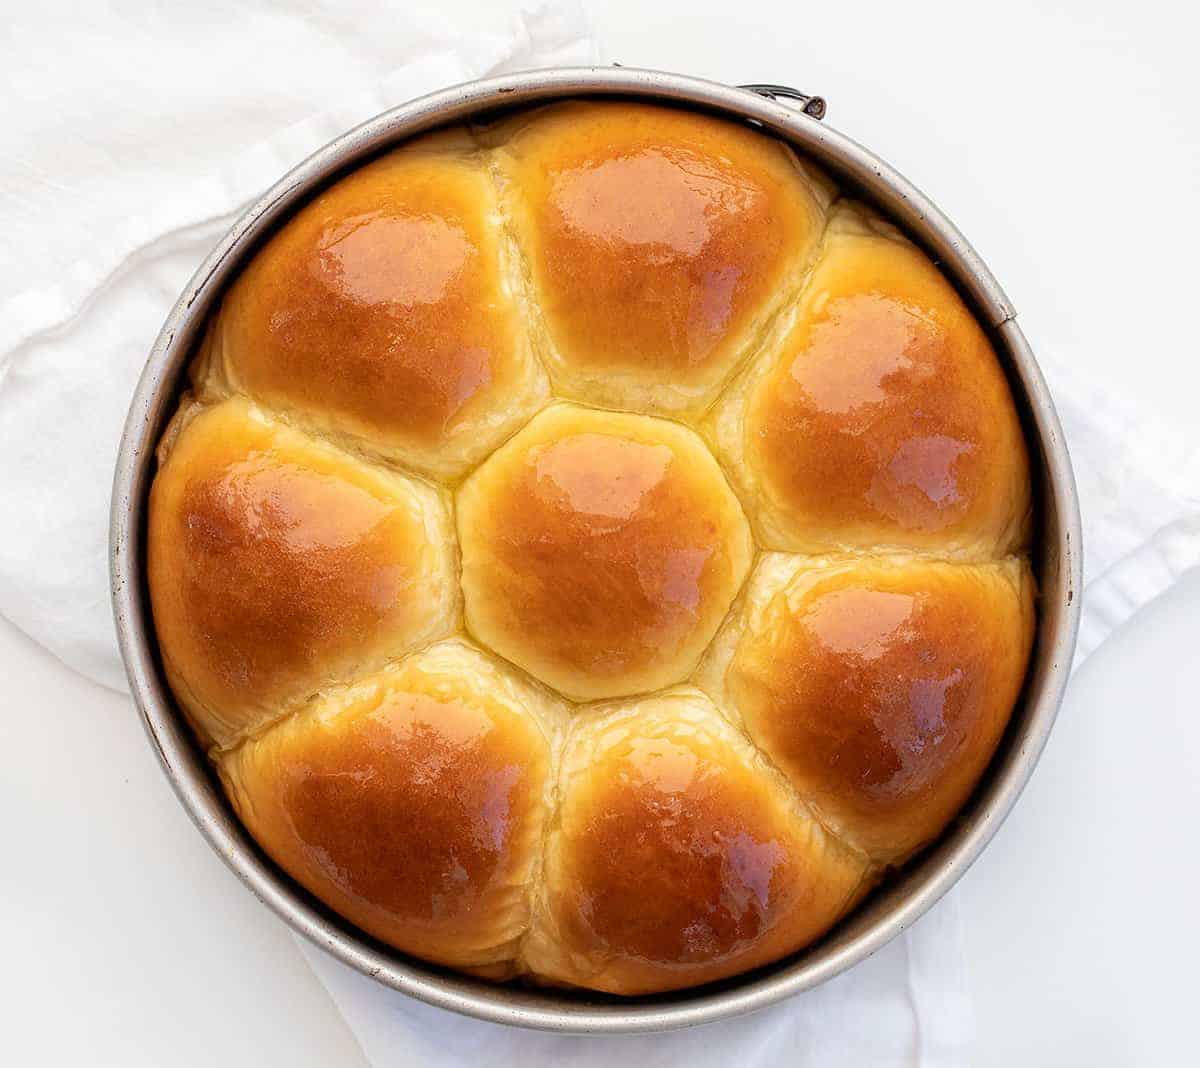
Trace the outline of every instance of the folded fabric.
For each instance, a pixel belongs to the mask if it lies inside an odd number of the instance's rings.
[[[0,611],[74,669],[110,688],[126,688],[111,621],[107,577],[107,524],[112,468],[130,394],[162,319],[191,273],[247,201],[322,143],[382,109],[445,85],[516,68],[595,62],[598,50],[577,4],[551,4],[521,12],[501,29],[469,31],[407,8],[400,16],[375,1],[285,4],[228,0],[189,8],[145,3],[135,19],[98,5],[61,12],[48,3],[9,27],[0,54],[17,107],[9,108],[9,133],[18,150],[0,163],[0,215],[8,238],[0,264],[0,482],[6,506],[0,521]],[[466,1020],[393,993],[302,943],[305,952],[376,1065],[561,1062],[590,1066],[630,1055],[643,1064],[765,1064],[950,1066],[967,1062],[973,1028],[953,894],[903,936],[857,968],[803,997],[740,1020],[665,1036],[606,1040],[550,1036]],[[1063,364],[1047,367],[1076,465],[1085,519],[1086,577],[1081,656],[1097,647],[1108,632],[1200,560],[1199,466],[1179,433],[1155,432]]]
[[[468,33],[440,18],[407,8],[401,18],[379,2],[281,4],[225,1],[191,6],[145,4],[136,12],[42,4],[8,26],[0,54],[13,93],[26,106],[10,108],[8,134],[17,151],[0,158],[0,216],[7,227],[0,268],[0,476],[10,504],[0,529],[0,611],[78,671],[113,689],[125,690],[124,672],[114,643],[107,585],[105,512],[125,410],[163,317],[197,266],[247,203],[322,144],[386,108],[444,86],[516,68],[592,63],[597,49],[578,5],[549,5],[522,11],[501,28]]]

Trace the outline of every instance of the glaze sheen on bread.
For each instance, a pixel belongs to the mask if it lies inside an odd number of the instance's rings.
[[[701,680],[833,830],[845,840],[882,863],[896,863],[933,838],[962,805],[984,771],[1004,729],[1022,681],[1034,631],[1033,580],[1026,560],[1014,558],[962,566],[929,559],[881,556],[821,561],[768,553],[750,584],[745,602],[711,650]]]
[[[148,572],[155,622],[169,679],[202,736],[224,746],[332,685],[347,682],[453,629],[458,612],[457,557],[444,493],[388,469],[367,465],[274,419],[239,396],[203,409],[188,410],[153,485],[149,507]]]
[[[653,690],[683,680],[692,670],[726,614],[748,570],[753,551],[748,524],[717,463],[694,432],[662,419],[557,404],[545,411],[487,460],[459,490],[457,511],[467,627],[475,638],[574,700],[594,700]]]
[[[1035,629],[1028,461],[1012,397],[986,333],[925,254],[781,144],[750,128],[689,111],[628,103],[570,102],[416,139],[335,182],[275,231],[224,295],[191,367],[192,386],[161,441],[147,524],[148,585],[166,677],[243,823],[282,870],[345,920],[399,951],[477,975],[637,996],[701,985],[782,959],[819,939],[890,871],[943,833],[984,775],[1022,687]]]
[[[218,758],[218,767],[239,815],[274,859],[312,892],[369,933],[410,953],[497,974],[512,970],[518,941],[528,926],[528,887],[536,863],[548,806],[550,754],[544,707],[553,702],[482,654],[456,641],[436,645],[325,699]]]
[[[203,386],[243,391],[414,469],[438,476],[453,476],[480,459],[540,406],[546,395],[545,376],[534,358],[509,277],[492,183],[472,142],[461,133],[440,135],[389,154],[354,172],[309,203],[259,252],[231,288],[210,333]]]
[[[691,112],[631,104],[595,105],[568,103],[518,118],[503,128],[497,159],[509,211],[544,325],[543,352],[560,395],[594,403],[654,412],[682,411],[704,406],[753,345],[774,311],[795,292],[817,246],[830,188],[780,144],[739,125],[718,123]]]
[[[761,541],[768,548],[812,553],[838,548],[906,548],[986,557],[1019,549],[1028,539],[1030,492],[1027,460],[1021,430],[1006,382],[984,332],[954,290],[923,253],[861,207],[842,202],[833,211],[817,264],[772,355],[756,362],[718,404],[711,423],[718,449],[748,499]]]
[[[580,719],[562,759],[559,818],[549,836],[536,920],[525,952],[532,969],[546,978],[616,993],[635,994],[699,985],[769,962],[822,933],[868,886],[870,869],[866,859],[826,833],[771,770],[761,756],[698,692],[678,691],[598,711],[594,717]]]

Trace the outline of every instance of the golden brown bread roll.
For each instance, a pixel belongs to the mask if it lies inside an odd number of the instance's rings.
[[[535,865],[548,804],[549,745],[542,721],[550,701],[466,645],[450,640],[325,699],[218,758],[218,767],[239,815],[268,852],[315,895],[377,938],[434,962],[511,972],[517,941],[527,926],[527,888]]]
[[[787,147],[740,126],[682,110],[631,104],[568,103],[524,116],[505,126],[497,155],[508,207],[544,324],[543,350],[560,395],[594,403],[660,413],[702,408],[753,344],[771,316],[796,289],[817,245],[831,192],[825,182],[803,167]]]
[[[1020,548],[1027,538],[1030,506],[1029,475],[1021,430],[1006,382],[985,334],[952,287],[925,256],[889,226],[848,202],[834,208],[817,264],[794,311],[794,319],[770,356],[757,362],[721,400],[711,422],[718,447],[740,487],[757,534],[767,548],[817,553],[836,548],[916,548],[986,557]]]
[[[438,491],[393,472],[370,466],[275,421],[240,397],[207,408],[182,412],[182,425],[163,460],[150,497],[147,567],[156,627],[169,680],[203,738],[225,745],[282,714],[324,687],[349,680],[453,628],[458,610],[456,552],[445,499]]]
[[[450,478],[478,460],[533,412],[545,396],[545,378],[534,359],[509,279],[492,185],[472,144],[460,130],[411,143],[354,172],[308,204],[255,257],[230,290],[211,332],[205,368],[211,389],[237,388],[272,406],[288,410],[414,469]]]
[[[533,931],[525,946],[526,965],[541,977],[619,994],[636,994],[698,985],[772,961],[823,932],[867,887],[870,871],[867,860],[826,833],[755,751],[699,692],[677,691],[604,711],[578,725],[563,755],[558,822],[551,829]]]
[[[591,700],[652,690],[682,680],[695,665],[722,620],[748,570],[753,548],[742,510],[700,437],[670,421],[558,404],[538,416],[472,474],[457,496],[466,623],[474,637],[573,699]]]
[[[867,208],[839,199],[831,182],[761,131],[681,109],[595,102],[561,104],[419,139],[340,179],[284,223],[231,285],[198,351],[189,393],[161,441],[146,530],[150,595],[166,676],[243,822],[277,864],[330,908],[395,949],[480,976],[639,995],[709,983],[789,956],[821,937],[881,879],[944,831],[984,774],[1020,694],[1035,628],[1028,461],[1013,400],[986,332],[927,257]]]
[[[932,839],[959,809],[987,765],[1004,729],[1023,678],[1034,632],[1033,583],[1027,561],[1015,558],[979,565],[959,565],[913,557],[834,560],[815,564],[802,558],[770,554],[754,576],[743,605],[713,648],[701,679],[828,824],[847,841],[881,862],[894,863]]]

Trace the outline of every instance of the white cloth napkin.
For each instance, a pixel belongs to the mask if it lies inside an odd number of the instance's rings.
[[[7,26],[0,53],[10,91],[0,175],[0,445],[0,611],[77,671],[113,689],[126,688],[110,617],[107,581],[107,512],[117,442],[133,385],[165,313],[201,259],[246,203],[305,155],[350,126],[390,106],[444,85],[509,69],[596,61],[598,50],[578,5],[564,2],[521,11],[498,31],[468,30],[407,8],[398,16],[376,0],[289,3],[230,1],[203,5],[143,4],[135,15],[99,4],[60,10],[48,2]],[[375,1065],[561,1062],[584,1066],[632,1056],[641,1064],[749,1065],[954,1066],[969,1060],[973,1021],[953,895],[873,958],[815,991],[743,1020],[662,1036],[604,1040],[549,1036],[465,1020],[389,991],[300,943]],[[1063,365],[1046,367],[1071,446],[1084,507],[1086,574],[1080,657],[1095,649],[1110,631],[1200,561],[1200,453],[1177,432],[1152,427]]]

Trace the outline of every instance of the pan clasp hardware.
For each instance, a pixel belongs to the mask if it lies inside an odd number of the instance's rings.
[[[795,101],[800,111],[817,120],[824,119],[827,109],[826,99],[821,96],[803,93],[789,86],[765,83],[761,84],[742,84],[741,88],[771,99],[781,99],[787,101]]]

